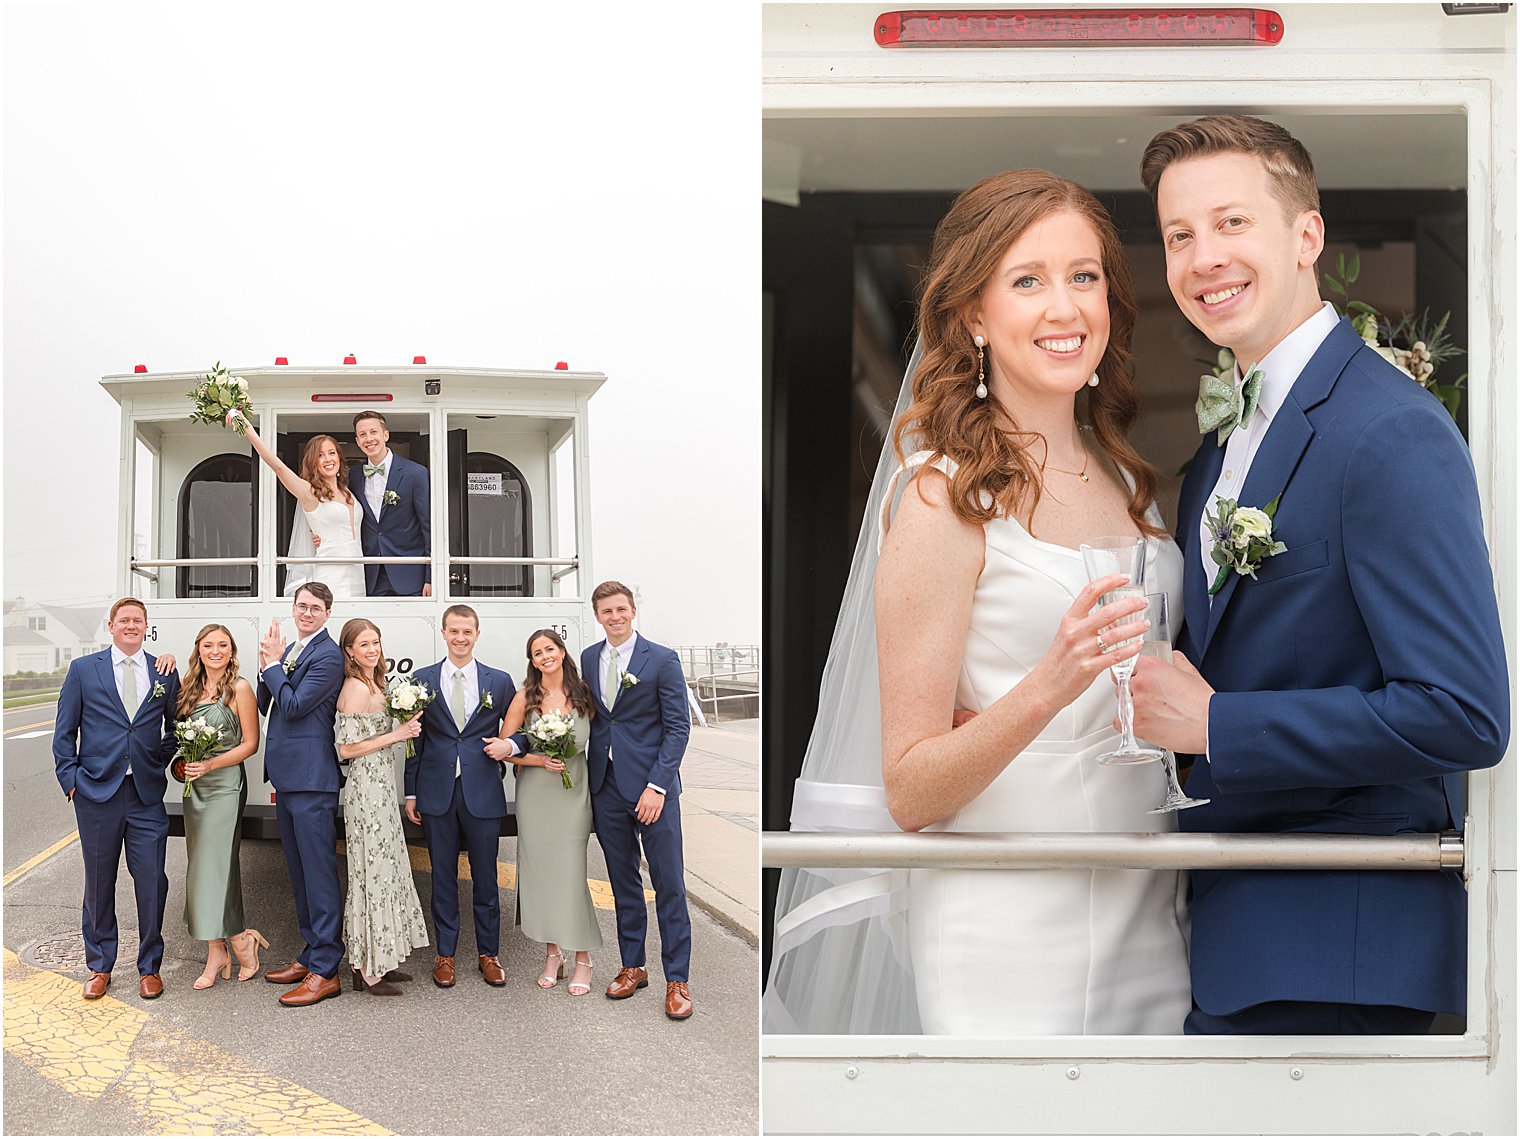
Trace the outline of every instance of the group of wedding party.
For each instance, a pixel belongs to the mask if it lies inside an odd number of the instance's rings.
[[[1473,462],[1452,414],[1422,384],[1429,345],[1388,346],[1367,305],[1340,310],[1321,298],[1318,261],[1327,238],[1311,156],[1286,129],[1255,117],[1213,114],[1157,133],[1139,161],[1163,242],[1167,283],[1181,314],[1224,354],[1199,385],[1199,445],[1181,486],[1175,541],[1154,502],[1160,474],[1126,440],[1139,406],[1131,347],[1138,306],[1115,223],[1093,193],[1050,172],[1022,169],[987,177],[958,196],[935,233],[898,418],[875,481],[793,810],[793,829],[1010,833],[1062,831],[1381,835],[1461,830],[1464,773],[1499,763],[1509,736],[1509,680]],[[1467,938],[1465,887],[1460,874],[1397,870],[1076,869],[783,872],[764,1017],[766,1031],[962,1035],[1428,1033],[1438,1014],[1465,1014]]]
[[[85,999],[99,999],[109,987],[119,944],[114,892],[123,852],[137,898],[141,997],[161,996],[170,773],[183,782],[186,849],[185,922],[189,937],[207,943],[205,968],[193,987],[206,990],[237,967],[239,982],[258,976],[268,940],[246,922],[239,868],[241,824],[248,789],[243,763],[262,746],[303,949],[286,967],[264,971],[286,1007],[308,1006],[340,994],[345,951],[355,992],[396,996],[413,977],[399,967],[430,939],[406,847],[401,813],[423,830],[431,866],[431,912],[437,941],[431,976],[436,987],[454,987],[460,920],[458,862],[469,857],[478,975],[486,985],[503,987],[497,856],[502,823],[509,813],[505,779],[515,779],[517,914],[524,936],[546,947],[537,986],[587,996],[601,935],[587,879],[587,850],[594,823],[614,898],[621,967],[604,992],[625,999],[650,984],[645,952],[648,919],[640,860],[654,884],[668,1018],[685,1019],[694,1011],[687,982],[691,936],[682,858],[679,769],[690,727],[685,679],[677,653],[638,634],[632,589],[614,580],[601,583],[590,594],[594,617],[607,635],[574,658],[558,631],[545,628],[530,634],[519,691],[508,671],[476,659],[480,617],[469,605],[453,604],[441,613],[445,658],[388,684],[381,629],[362,616],[346,621],[335,641],[326,628],[335,597],[431,595],[427,565],[322,563],[334,558],[425,556],[430,542],[426,470],[388,451],[387,423],[377,411],[355,416],[356,441],[368,461],[346,478],[337,440],[323,434],[309,441],[297,473],[261,440],[243,413],[247,388],[236,378],[212,375],[196,394],[196,417],[239,429],[303,509],[314,541],[317,574],[294,586],[292,639],[275,620],[259,640],[257,677],[242,676],[236,641],[226,624],[208,624],[196,634],[182,678],[174,655],[146,653],[147,605],[132,596],[116,600],[109,612],[110,648],[72,661],[58,698],[53,747],[57,777],[75,810],[84,865]],[[347,870],[346,894],[337,869],[340,788]],[[396,801],[395,779],[404,764],[405,808]]]

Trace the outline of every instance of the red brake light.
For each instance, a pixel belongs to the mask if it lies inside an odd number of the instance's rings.
[[[1098,46],[1147,47],[1275,45],[1281,41],[1284,28],[1282,17],[1273,10],[1248,8],[1145,9],[907,10],[883,13],[874,22],[875,41],[882,47],[970,47],[974,48]]]
[[[134,367],[134,374],[148,373],[148,367],[144,364],[136,364]]]
[[[288,358],[283,356],[279,356],[275,358],[274,364],[278,366],[288,366]]]
[[[312,402],[354,402],[361,403],[390,402],[395,398],[392,394],[379,394],[315,393],[310,396]]]
[[[415,365],[424,365],[427,363],[425,356],[418,355],[420,356],[414,356],[412,363]]]
[[[353,354],[345,356],[343,363],[347,365],[357,364],[356,358]]]
[[[555,365],[555,370],[568,370],[568,363],[564,361],[558,361]]]

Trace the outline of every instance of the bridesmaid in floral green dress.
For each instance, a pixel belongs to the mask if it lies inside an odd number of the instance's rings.
[[[245,928],[239,861],[241,819],[247,791],[243,763],[259,746],[260,737],[255,695],[249,682],[240,678],[235,641],[226,626],[212,623],[199,630],[181,688],[176,713],[178,720],[200,719],[222,731],[221,743],[203,761],[177,764],[176,773],[188,782],[184,811],[187,854],[185,920],[191,937],[209,942],[206,966],[194,989],[212,987],[218,975],[231,977],[229,941],[240,962],[239,980],[251,979],[259,970],[258,947],[268,945],[259,932]]]
[[[353,972],[353,988],[380,996],[401,994],[394,981],[412,979],[395,969],[414,948],[428,945],[426,926],[407,854],[395,786],[396,765],[403,759],[405,742],[420,734],[420,715],[398,724],[383,710],[385,669],[379,629],[366,619],[353,619],[344,624],[339,643],[344,656],[345,681],[338,698],[335,734],[339,758],[349,763],[344,808],[348,869],[348,893],[345,906],[344,935]]]

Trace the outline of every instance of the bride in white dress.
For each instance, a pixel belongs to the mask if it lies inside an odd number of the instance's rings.
[[[296,519],[288,557],[314,556],[316,562],[287,565],[286,593],[291,595],[302,581],[317,580],[329,586],[335,598],[366,596],[366,586],[362,564],[324,564],[330,559],[362,557],[360,509],[347,484],[345,465],[336,439],[329,435],[318,435],[309,440],[302,456],[300,473],[293,472],[260,437],[239,411],[228,412],[228,422],[243,418],[247,438],[257,454],[272,469],[283,486],[298,500],[304,520]]]
[[[856,562],[870,564],[867,536],[882,535],[874,585],[874,639],[851,627],[871,620],[866,606],[848,596],[823,683],[844,698],[820,707],[853,709],[850,740],[820,720],[796,792],[793,829],[889,829],[976,832],[1172,830],[1175,816],[1149,814],[1165,793],[1160,765],[1109,767],[1094,762],[1114,741],[1115,698],[1107,667],[1140,647],[1106,648],[1143,628],[1143,600],[1093,608],[1118,577],[1088,584],[1078,545],[1096,535],[1141,533],[1153,538],[1146,588],[1178,594],[1182,563],[1152,504],[1156,475],[1124,438],[1136,412],[1129,347],[1136,314],[1128,268],[1111,220],[1095,198],[1075,184],[1040,171],[1015,171],[986,179],[959,197],[937,231],[921,305],[910,405],[901,412]],[[970,1036],[1179,1033],[1190,1004],[1184,878],[1176,871],[1076,870],[917,870],[894,873],[789,872],[782,880],[765,1028],[785,1032],[911,1031]],[[864,785],[867,773],[828,754],[860,748],[880,717],[880,789]],[[879,679],[879,713],[860,684],[860,658],[871,642]]]

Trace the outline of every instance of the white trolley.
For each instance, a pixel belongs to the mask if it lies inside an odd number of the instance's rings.
[[[231,369],[248,382],[256,428],[293,469],[306,442],[317,433],[336,437],[349,464],[364,460],[354,440],[353,415],[375,409],[387,419],[392,451],[427,467],[430,473],[432,597],[335,598],[328,629],[335,639],[346,620],[363,615],[382,629],[389,675],[405,674],[442,658],[441,614],[452,603],[468,604],[481,616],[478,657],[522,680],[526,640],[535,629],[553,627],[576,653],[596,632],[591,614],[588,401],[606,379],[600,373],[429,366],[420,356],[412,365],[295,367],[285,363]],[[139,364],[135,372],[104,376],[101,384],[121,406],[119,589],[145,601],[149,615],[146,648],[189,660],[197,630],[214,621],[233,631],[244,676],[256,674],[259,637],[275,618],[291,636],[291,585],[304,560],[287,556],[299,515],[294,501],[238,433],[189,420],[189,392],[202,378],[199,372],[151,372]],[[263,777],[262,749],[248,760],[245,834],[274,835],[273,792]],[[166,799],[175,833],[182,833],[181,786],[171,780]],[[515,831],[515,817],[509,816],[503,832]]]

